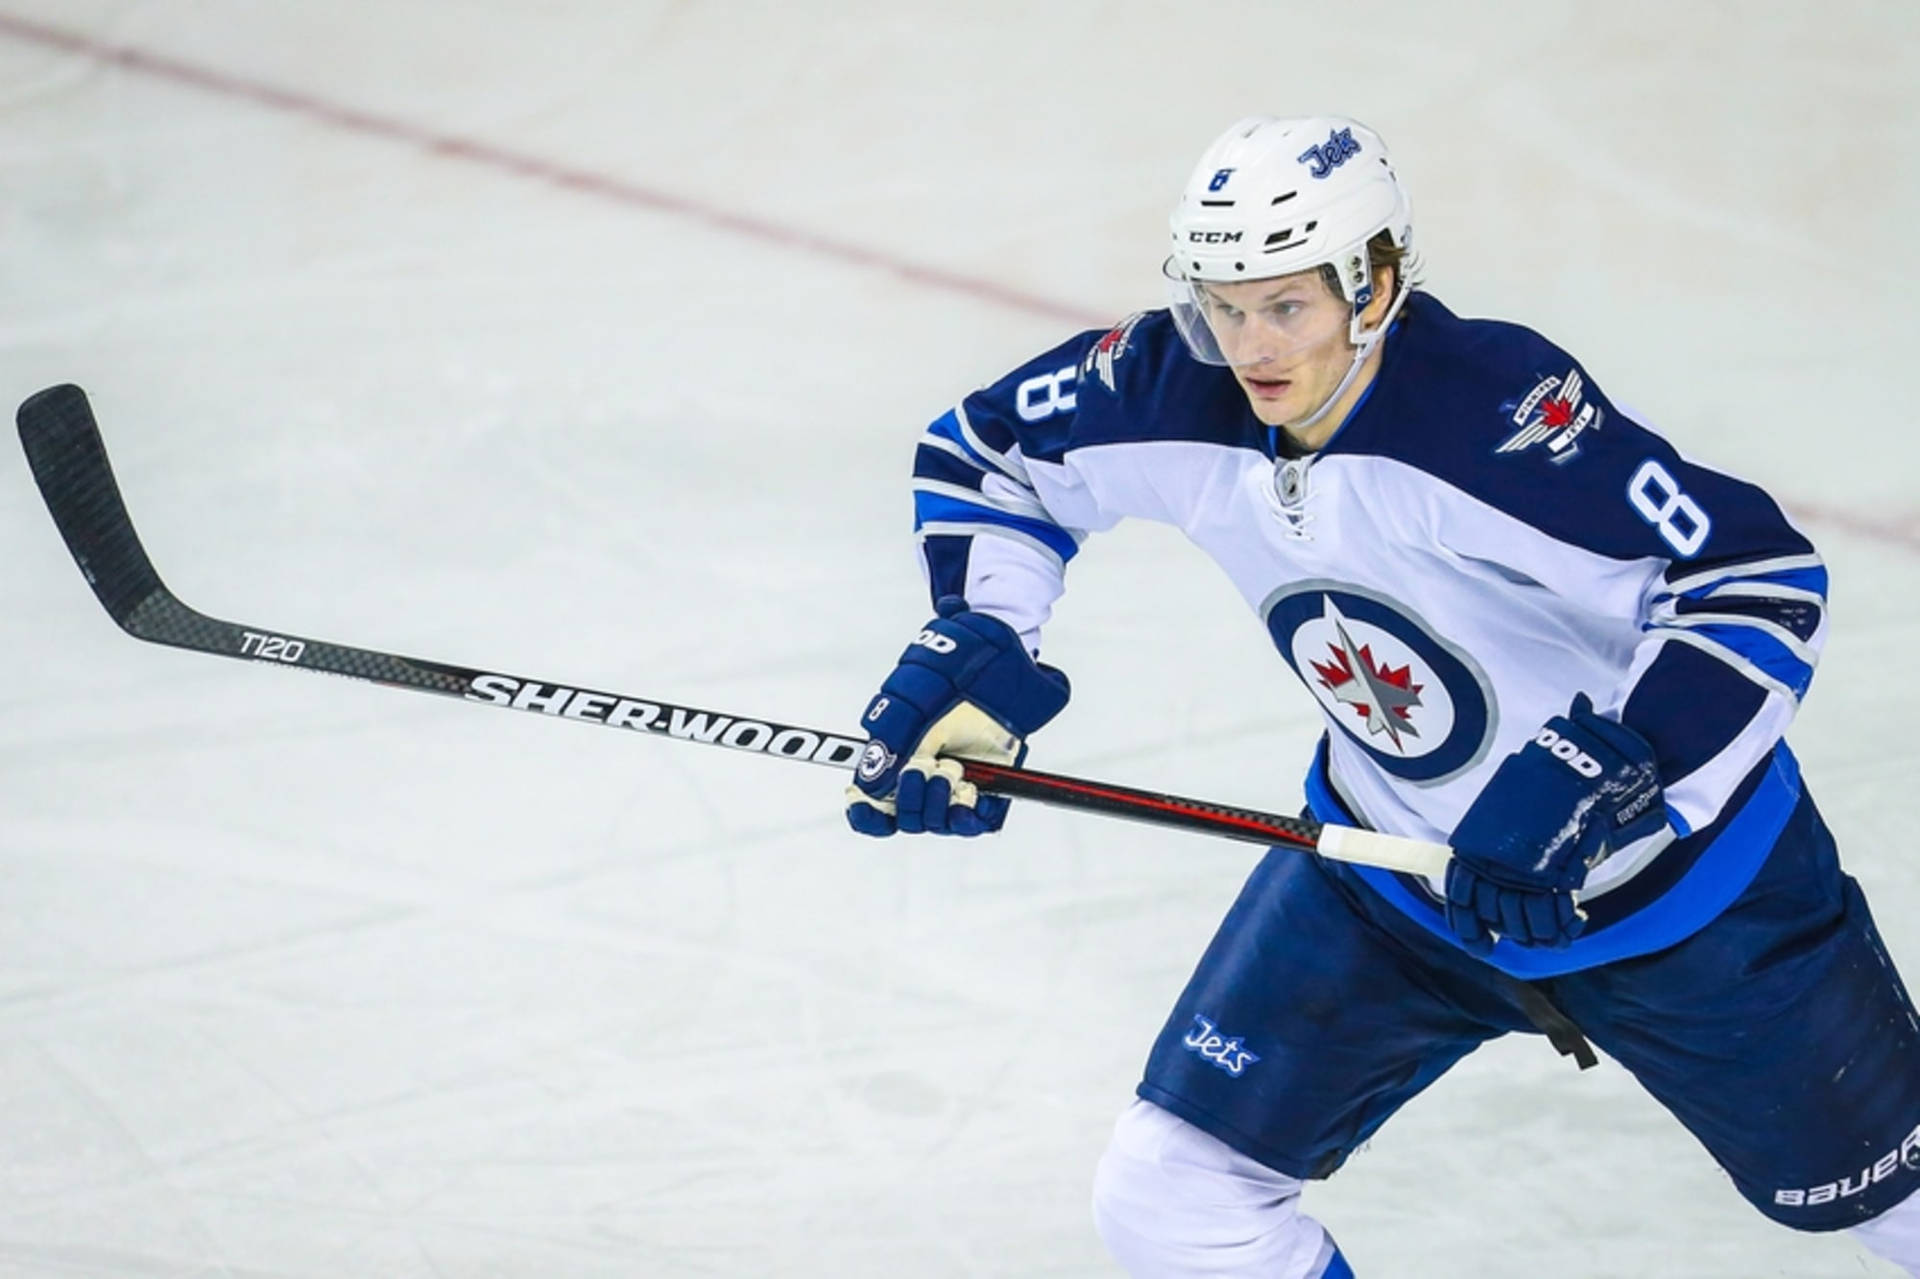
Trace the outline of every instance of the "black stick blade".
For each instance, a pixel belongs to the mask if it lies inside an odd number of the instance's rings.
[[[167,592],[137,536],[115,480],[91,407],[82,388],[64,383],[39,392],[22,403],[17,414],[18,429],[33,476],[67,546],[107,612],[124,629],[142,601]]]

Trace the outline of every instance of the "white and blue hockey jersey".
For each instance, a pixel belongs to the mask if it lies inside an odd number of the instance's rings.
[[[1166,312],[1147,312],[1108,332],[1085,332],[970,396],[930,426],[915,457],[916,527],[933,595],[956,593],[1017,628],[1033,648],[1086,536],[1131,515],[1176,525],[1225,571],[1322,710],[1329,730],[1305,784],[1318,816],[1443,843],[1499,763],[1582,691],[1654,744],[1673,829],[1618,851],[1592,871],[1581,896],[1590,924],[1570,949],[1549,952],[1498,942],[1492,962],[1519,977],[1542,977],[1662,948],[1688,936],[1730,904],[1757,871],[1800,794],[1797,768],[1781,737],[1808,685],[1825,633],[1826,573],[1812,547],[1761,489],[1688,461],[1603,395],[1573,358],[1525,327],[1456,317],[1431,295],[1415,293],[1386,340],[1377,379],[1318,453],[1288,458],[1279,433],[1257,421],[1230,372],[1191,359]],[[1360,876],[1419,925],[1450,941],[1436,883],[1364,867]]]

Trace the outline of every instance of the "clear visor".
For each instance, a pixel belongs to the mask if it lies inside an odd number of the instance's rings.
[[[1250,281],[1210,282],[1187,279],[1170,259],[1164,267],[1172,316],[1192,355],[1205,364],[1235,368],[1284,363],[1296,355],[1350,337],[1353,310],[1350,304],[1329,292],[1317,272]]]

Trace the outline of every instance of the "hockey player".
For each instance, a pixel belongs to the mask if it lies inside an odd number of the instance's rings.
[[[1427,879],[1275,849],[1255,869],[1169,1016],[1096,1174],[1095,1220],[1112,1253],[1134,1275],[1335,1279],[1352,1273],[1334,1242],[1299,1206],[1303,1182],[1328,1176],[1397,1109],[1480,1043],[1510,1031],[1548,1030],[1565,1051],[1606,1050],[1690,1130],[1761,1213],[1795,1230],[1852,1230],[1867,1247],[1920,1277],[1920,1023],[1783,739],[1827,633],[1823,562],[1764,491],[1685,459],[1597,386],[1575,359],[1526,327],[1458,317],[1417,285],[1408,201],[1379,136],[1349,119],[1241,120],[1205,151],[1171,218],[1170,306],[1069,340],[960,402],[926,431],[915,461],[916,528],[936,610],[864,712],[869,741],[847,808],[856,831],[976,835],[1000,827],[1008,805],[962,782],[952,756],[1011,761],[1069,699],[1065,676],[1037,660],[1041,629],[1085,538],[1129,515],[1173,523],[1225,570],[1327,719],[1304,784],[1315,817],[1452,845],[1447,873]]]

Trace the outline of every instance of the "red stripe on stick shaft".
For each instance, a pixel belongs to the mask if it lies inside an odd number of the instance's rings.
[[[1319,831],[1317,823],[1166,794],[977,761],[962,760],[964,778],[984,790],[1005,795],[1100,809],[1116,815],[1152,820],[1176,817],[1192,828],[1254,842],[1283,843],[1302,848],[1315,848]]]

